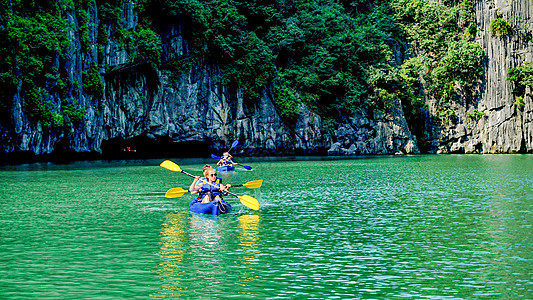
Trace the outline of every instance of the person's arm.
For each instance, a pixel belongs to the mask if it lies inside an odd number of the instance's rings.
[[[201,185],[197,186],[196,185],[196,184],[200,177],[199,176],[195,176],[193,182],[192,181],[190,188],[189,186],[189,191],[190,191],[192,195],[196,194],[201,187]]]
[[[219,189],[225,196],[229,190],[229,189],[231,186],[230,184],[222,185],[220,182],[219,187]]]

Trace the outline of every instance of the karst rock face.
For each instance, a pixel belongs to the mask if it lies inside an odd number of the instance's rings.
[[[40,123],[31,122],[24,113],[22,95],[15,93],[10,121],[0,124],[0,139],[3,155],[22,152],[37,155],[59,153],[101,153],[106,146],[122,147],[141,142],[149,143],[152,150],[172,145],[204,144],[211,151],[227,149],[233,140],[239,140],[238,153],[244,155],[325,154],[334,155],[389,154],[409,154],[420,153],[417,137],[411,134],[399,100],[394,101],[389,109],[369,111],[363,109],[356,115],[343,116],[335,127],[326,130],[321,117],[303,104],[299,104],[297,118],[289,122],[282,119],[276,106],[271,87],[266,87],[253,105],[246,101],[240,91],[229,90],[215,81],[219,71],[216,65],[199,66],[180,74],[154,68],[147,63],[132,61],[129,55],[117,42],[110,39],[104,49],[104,63],[108,66],[99,68],[105,91],[102,97],[87,94],[79,84],[69,92],[85,110],[84,117],[70,127],[60,131],[43,128]],[[516,107],[511,82],[506,79],[508,67],[519,67],[523,62],[532,60],[532,44],[522,41],[519,35],[493,37],[488,29],[499,11],[505,17],[520,16],[523,23],[533,29],[531,0],[510,1],[475,1],[476,22],[479,28],[476,40],[485,49],[486,57],[484,77],[474,101],[456,101],[452,104],[456,117],[450,124],[442,125],[431,121],[431,115],[435,113],[434,103],[428,98],[428,121],[426,126],[434,139],[430,151],[437,153],[502,153],[533,152],[533,102],[531,89],[527,88],[522,109]],[[64,63],[69,80],[82,82],[82,72],[98,62],[98,50],[95,42],[88,53],[81,51],[78,31],[72,25],[68,30],[69,43]],[[182,34],[183,26],[179,21],[173,25],[166,25],[159,33],[163,42],[163,60],[187,54],[188,43]],[[134,28],[138,21],[131,4],[126,2],[120,21],[123,28]],[[89,28],[89,40],[97,42],[97,28]],[[96,8],[88,10],[91,22],[98,23]],[[73,24],[78,23],[73,12],[66,17]],[[485,113],[476,116],[473,111]]]
[[[485,51],[486,59],[483,79],[477,97],[470,101],[459,100],[451,104],[457,118],[450,124],[434,129],[437,138],[435,144],[437,153],[502,153],[533,152],[533,130],[532,126],[533,110],[532,92],[530,87],[526,87],[526,91],[523,97],[524,107],[517,107],[512,84],[507,78],[507,72],[510,67],[517,68],[525,62],[533,61],[533,46],[531,42],[526,41],[517,33],[498,37],[492,35],[489,28],[492,21],[497,18],[499,13],[505,19],[509,20],[513,18],[520,20],[520,28],[532,28],[533,23],[532,16],[533,3],[527,0],[503,1],[475,1],[476,21],[479,30],[476,40]],[[429,110],[434,112],[434,103],[428,102]]]

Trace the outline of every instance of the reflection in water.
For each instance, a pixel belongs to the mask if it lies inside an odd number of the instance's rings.
[[[191,261],[189,262],[195,272],[196,285],[193,289],[200,290],[203,292],[210,293],[217,290],[224,279],[225,275],[225,271],[223,267],[223,256],[226,251],[223,250],[223,244],[220,243],[221,238],[219,234],[220,227],[222,222],[215,217],[196,214],[191,215],[190,232],[190,242],[189,246],[191,253]]]
[[[181,212],[183,213],[170,213],[165,216],[165,221],[162,225],[161,235],[161,245],[159,253],[161,260],[158,274],[160,278],[161,286],[158,293],[150,295],[155,298],[175,298],[188,297],[192,294],[209,294],[219,290],[225,279],[226,275],[221,257],[225,251],[222,251],[221,240],[219,233],[222,222],[213,217]]]
[[[177,298],[183,296],[183,286],[182,282],[184,279],[183,272],[181,269],[187,250],[186,234],[185,230],[187,227],[186,220],[187,213],[170,213],[165,216],[165,221],[162,225],[161,236],[161,248],[159,253],[161,258],[159,274],[162,285],[157,295],[151,295],[152,297]]]
[[[242,259],[239,259],[237,264],[241,267],[236,284],[243,286],[250,286],[250,283],[257,280],[257,273],[253,266],[257,264],[259,251],[258,247],[259,237],[259,222],[260,220],[258,215],[241,215],[238,219],[239,223],[238,228],[242,230],[239,233],[239,248],[242,252]]]
[[[532,235],[523,229],[531,226],[531,218],[524,218],[525,213],[531,214],[531,199],[530,194],[533,181],[530,172],[517,167],[517,162],[508,164],[499,162],[490,166],[486,172],[481,173],[483,185],[480,191],[480,198],[484,200],[483,214],[478,223],[483,225],[479,235],[479,245],[477,251],[477,264],[481,265],[478,277],[478,283],[493,282],[502,282],[515,283],[509,286],[501,284],[493,285],[494,295],[505,295],[509,298],[513,295],[524,293],[525,287],[531,286],[531,264],[526,262],[530,261],[532,250],[530,241]]]

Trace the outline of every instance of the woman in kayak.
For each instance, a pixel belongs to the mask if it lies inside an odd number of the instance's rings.
[[[202,168],[202,172],[204,176],[205,177],[200,177],[196,183],[196,186],[202,183],[206,183],[207,182],[208,172],[210,169],[214,169],[215,168],[208,164],[207,164]],[[217,177],[215,183],[221,184],[222,183],[222,179]]]
[[[228,152],[224,152],[223,155],[223,157],[217,162],[217,166],[232,166],[237,163],[232,161],[232,157]]]
[[[227,192],[227,191],[231,185],[227,184],[226,186],[222,185],[220,178],[217,178],[217,174],[215,169],[209,165],[205,165],[203,168],[204,179],[199,176],[195,176],[195,177],[189,188],[192,194],[200,193],[198,200],[202,203],[206,203],[210,202],[214,200],[222,200],[222,193]]]

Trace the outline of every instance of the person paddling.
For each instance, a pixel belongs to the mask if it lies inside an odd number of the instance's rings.
[[[228,191],[231,185],[222,185],[220,178],[217,178],[217,174],[215,169],[211,165],[207,165],[203,167],[205,179],[195,175],[194,179],[189,188],[191,194],[201,193],[197,200],[202,202],[200,203],[207,203],[213,201],[218,201],[222,200],[222,194]]]
[[[228,153],[230,152],[225,152],[224,151],[223,156],[217,163],[217,166],[230,166],[230,167],[238,163],[236,163],[232,161],[232,156]]]
[[[204,176],[205,177],[200,177],[196,183],[196,185],[198,185],[202,183],[207,183],[208,181],[207,179],[208,175],[208,171],[215,168],[208,164],[207,164],[202,168],[202,172]],[[222,183],[222,179],[217,177],[215,181],[215,183],[221,184]]]

